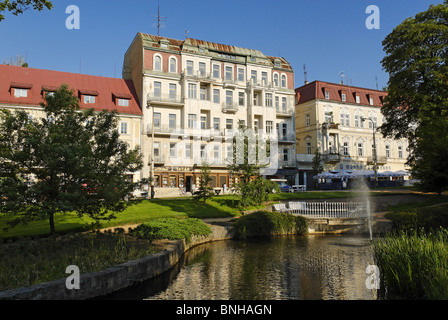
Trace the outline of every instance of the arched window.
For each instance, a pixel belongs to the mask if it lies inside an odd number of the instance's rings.
[[[162,60],[161,56],[157,55],[155,56],[154,57],[154,70],[158,71],[162,71]]]
[[[286,88],[287,86],[287,79],[286,75],[283,74],[281,77],[281,86],[282,88]]]
[[[175,58],[171,57],[169,61],[169,72],[172,73],[176,73],[177,71],[177,60]]]
[[[274,86],[277,87],[279,86],[279,76],[276,72],[273,77],[274,81]]]

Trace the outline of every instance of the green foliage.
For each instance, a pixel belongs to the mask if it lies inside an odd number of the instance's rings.
[[[95,113],[93,109],[80,111],[79,100],[67,86],[63,85],[52,96],[48,96],[42,106],[46,115],[41,119],[30,120],[27,113],[23,111],[13,113],[0,109],[0,175],[5,178],[0,183],[0,212],[14,216],[11,225],[26,224],[31,221],[39,220],[45,217],[49,219],[51,233],[55,234],[54,221],[55,214],[75,212],[80,216],[88,216],[95,219],[113,219],[115,213],[123,211],[131,203],[124,200],[138,185],[128,181],[126,174],[138,171],[142,166],[139,150],[128,150],[127,144],[119,139],[118,126],[118,118],[116,112],[104,112]],[[31,177],[34,182],[28,183],[22,177]]]
[[[436,233],[427,235],[415,233],[411,235],[404,234],[391,236],[375,241],[373,246],[375,261],[379,269],[381,278],[380,289],[380,294],[383,298],[400,299],[448,299],[448,235],[447,231],[443,229]]]
[[[442,206],[424,207],[411,210],[395,212],[390,212],[386,214],[386,218],[391,220],[394,224],[394,228],[399,231],[406,232],[417,232],[421,231],[426,232],[437,230],[441,228],[448,228],[448,205],[440,205]]]
[[[408,137],[410,125],[437,118],[448,116],[448,88],[446,84],[448,79],[447,64],[448,58],[446,54],[448,47],[448,3],[436,5],[431,5],[428,10],[405,20],[388,35],[382,43],[387,56],[381,61],[385,71],[389,73],[388,94],[382,112],[385,117],[386,124],[382,126],[383,134]]]
[[[312,166],[313,174],[316,175],[317,175],[323,172],[324,170],[322,156],[318,148],[317,148],[314,155],[312,162]]]
[[[271,151],[271,144],[269,141],[267,149],[259,145],[260,141],[256,136],[254,131],[240,124],[239,129],[233,140],[233,160],[226,166],[233,176],[238,177],[239,182],[234,185],[236,190],[241,196],[240,207],[245,208],[252,206],[259,206],[265,201],[269,201],[269,194],[273,192],[280,192],[278,185],[272,181],[264,179],[261,175],[261,169],[268,165],[262,163],[260,158],[264,154],[267,158]]]
[[[98,233],[83,233],[73,234],[62,237],[51,237],[31,240],[25,239],[20,239],[10,244],[1,244],[0,251],[0,291],[22,287],[29,287],[44,282],[67,278],[65,271],[68,265],[75,265],[79,267],[81,273],[97,272],[124,262],[141,258],[156,252],[154,248],[146,241],[129,237],[118,232]]]
[[[0,21],[4,20],[4,16],[1,12],[9,11],[13,14],[17,16],[17,15],[21,14],[31,6],[36,10],[40,11],[46,8],[50,10],[52,9],[53,5],[51,1],[45,0],[2,0],[0,3]]]
[[[443,118],[439,117],[427,122],[422,122],[416,132],[417,139],[413,144],[413,154],[411,155],[409,163],[412,168],[412,176],[420,181],[417,186],[420,190],[432,192],[436,192],[440,195],[448,183],[448,118]]]
[[[212,186],[211,188],[210,184],[212,181],[212,179],[210,175],[210,168],[208,164],[204,162],[203,161],[201,168],[201,174],[199,187],[197,191],[195,193],[194,198],[199,201],[201,200],[205,203],[214,196],[214,192]]]
[[[130,234],[139,238],[153,241],[160,239],[179,240],[186,239],[187,241],[191,241],[192,236],[206,236],[210,234],[211,230],[205,223],[198,219],[194,218],[181,219],[171,218],[161,218],[159,219],[155,219],[142,224],[130,231]]]
[[[388,93],[384,106],[381,110],[385,120],[381,128],[383,135],[398,138],[408,138],[410,142],[411,156],[409,160],[413,175],[422,181],[421,188],[426,191],[435,191],[440,193],[443,188],[448,185],[448,153],[446,148],[448,141],[448,63],[448,2],[437,5],[431,5],[429,9],[405,20],[388,35],[383,42],[384,49],[386,55],[382,62],[383,67],[389,74]]]
[[[264,202],[270,200],[270,194],[274,192],[280,192],[280,189],[277,183],[267,180],[260,176],[252,179],[247,182],[241,182],[237,184],[236,188],[241,195],[241,198],[239,202],[240,207],[245,208],[252,206],[260,206]]]
[[[260,237],[268,237],[273,235],[294,234],[304,235],[307,231],[307,227],[306,220],[302,217],[300,217],[289,214],[277,212],[260,211],[246,215],[238,219],[235,223],[236,236],[239,238]]]

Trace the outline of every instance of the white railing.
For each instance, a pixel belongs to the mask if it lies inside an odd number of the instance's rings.
[[[284,203],[274,204],[274,211],[285,212],[292,214],[303,216],[307,218],[358,218],[367,217],[368,213],[367,207],[367,203],[361,202],[289,202],[289,204]]]

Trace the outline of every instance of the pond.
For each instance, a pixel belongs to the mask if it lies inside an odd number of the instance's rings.
[[[108,299],[159,300],[281,300],[299,299],[304,300],[377,300],[376,291],[367,288],[366,283],[368,276],[365,269],[373,263],[373,255],[369,239],[358,236],[308,236],[277,237],[269,239],[255,239],[244,241],[227,240],[205,244],[189,250],[175,268],[154,279],[149,280],[134,288],[106,298]]]

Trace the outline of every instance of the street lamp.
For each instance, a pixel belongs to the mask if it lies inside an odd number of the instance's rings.
[[[362,117],[360,121],[365,122],[365,120],[369,120],[372,122],[373,134],[373,153],[374,171],[374,175],[375,187],[379,186],[378,185],[378,181],[377,164],[377,159],[376,140],[375,135],[377,130],[375,122],[370,118],[366,118]]]
[[[151,199],[154,199],[154,193],[155,195],[154,188],[154,140],[154,107],[150,104],[149,100],[149,96],[148,94],[147,101],[147,109],[152,108],[152,131],[151,136],[152,134],[151,145],[151,158],[150,177],[150,185],[151,183],[150,190],[150,195]]]

